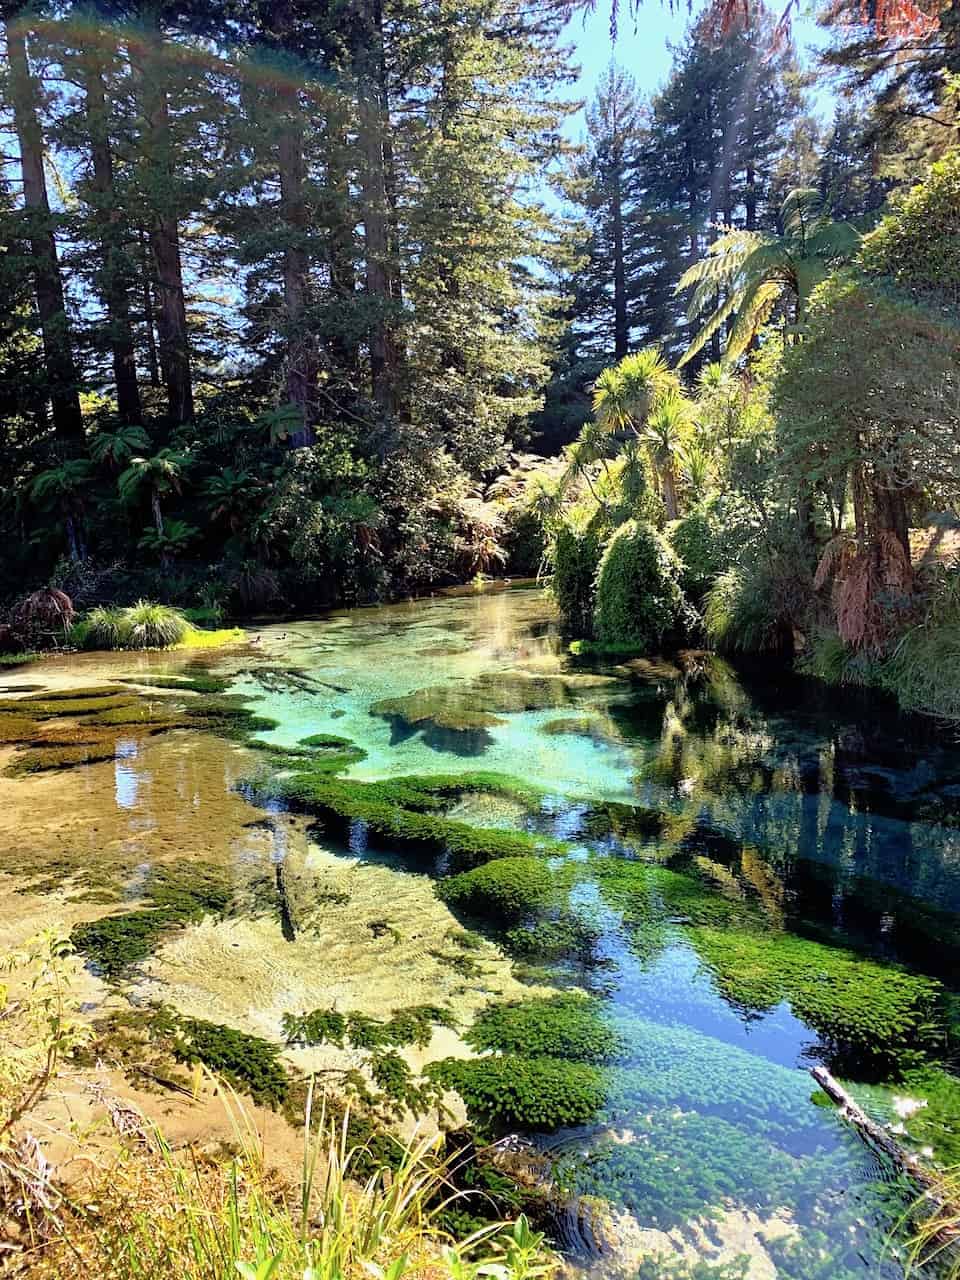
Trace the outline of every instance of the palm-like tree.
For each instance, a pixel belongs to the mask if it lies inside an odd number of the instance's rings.
[[[596,422],[603,429],[616,435],[631,430],[638,436],[644,423],[659,401],[679,391],[679,382],[657,347],[649,347],[623,358],[617,365],[603,371],[594,383],[593,408]]]
[[[676,520],[679,513],[677,471],[692,423],[693,405],[678,393],[662,398],[647,418],[644,435],[653,465],[659,479],[667,520]]]
[[[637,463],[639,446],[647,420],[661,402],[679,394],[680,383],[657,347],[649,347],[625,357],[616,365],[603,370],[594,383],[593,400],[594,420],[585,425],[569,451],[569,464],[560,479],[555,499],[561,499],[575,473],[582,474],[592,489],[587,467],[611,456],[610,443],[619,443],[626,453],[628,468]]]
[[[70,557],[74,560],[83,559],[86,551],[82,523],[82,499],[83,491],[92,479],[92,467],[86,459],[73,458],[65,460],[56,466],[37,475],[31,483],[29,491],[31,499],[41,506],[59,511],[64,521]]]
[[[208,480],[204,486],[204,495],[209,506],[211,519],[216,520],[224,519],[235,534],[244,524],[244,518],[252,498],[259,488],[259,482],[255,476],[246,470],[237,470],[228,467]]]
[[[180,492],[182,476],[190,460],[188,454],[165,448],[152,456],[135,456],[118,478],[118,488],[122,498],[129,501],[137,497],[145,487],[149,490],[153,518],[157,535],[163,537],[164,527],[160,498],[172,492]]]
[[[119,426],[114,432],[100,431],[91,438],[89,447],[91,456],[97,465],[105,465],[116,471],[127,465],[134,456],[143,454],[150,448],[150,440],[144,428],[138,425]]]
[[[779,302],[787,302],[795,324],[800,322],[813,289],[828,275],[834,263],[852,252],[861,237],[849,223],[832,221],[828,204],[815,188],[797,188],[788,193],[780,209],[781,234],[731,229],[714,241],[703,258],[686,271],[677,285],[677,292],[694,289],[688,308],[688,320],[703,319],[702,326],[678,364],[689,362],[731,319],[734,325],[727,339],[724,360],[727,364],[740,358]]]

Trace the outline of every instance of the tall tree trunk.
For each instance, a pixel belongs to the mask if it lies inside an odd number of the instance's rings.
[[[330,193],[332,209],[328,238],[328,252],[331,289],[336,299],[346,307],[348,318],[354,299],[356,284],[353,243],[353,224],[350,214],[350,190],[345,155],[347,145],[345,121],[331,119],[328,114],[326,138],[326,185]],[[357,344],[355,339],[345,334],[338,334],[331,342],[332,354],[337,363],[350,372],[356,368],[358,360]]]
[[[397,285],[396,273],[391,267],[390,242],[390,216],[384,156],[384,140],[386,132],[385,87],[383,83],[382,0],[356,0],[356,10],[359,20],[354,59],[357,82],[361,171],[361,189],[367,295],[373,309],[369,332],[372,394],[385,413],[395,413],[398,402],[398,363],[392,316]]]
[[[102,64],[92,54],[83,58],[81,62],[85,88],[87,126],[90,140],[92,168],[92,186],[96,199],[95,218],[98,226],[102,259],[99,272],[101,292],[106,304],[119,415],[128,424],[142,424],[142,408],[137,380],[135,351],[130,316],[128,289],[128,274],[122,242],[122,229],[115,191],[113,162],[109,137],[109,118]]]
[[[158,30],[150,33],[140,84],[148,149],[158,196],[149,238],[155,271],[159,360],[168,399],[168,414],[172,424],[178,425],[191,421],[194,413],[191,366],[177,209],[173,193],[175,178],[170,136],[169,107],[163,79],[165,70],[160,56],[161,38]]]
[[[752,164],[747,166],[746,173],[746,183],[744,200],[745,208],[745,229],[749,231],[757,230],[757,209],[758,201],[756,179],[756,171]]]
[[[629,346],[624,249],[624,234],[622,200],[622,158],[618,152],[614,158],[612,209],[614,261],[613,265],[614,287],[614,344],[615,356],[618,361],[627,355]]]
[[[158,490],[154,486],[151,490],[151,508],[156,531],[159,536],[162,536],[164,532],[164,526],[162,512]]]
[[[668,521],[677,520],[679,513],[678,507],[676,474],[672,462],[668,462],[663,466],[661,477],[665,514]]]
[[[283,266],[283,282],[287,346],[286,386],[288,400],[297,407],[301,414],[302,428],[288,437],[291,448],[305,447],[314,444],[314,425],[316,418],[316,392],[318,365],[315,342],[307,327],[306,313],[309,285],[309,257],[304,244],[307,216],[303,187],[304,183],[303,132],[295,90],[281,92],[281,109],[284,113],[278,144],[278,158],[281,200],[281,214],[286,230]]]
[[[155,317],[152,282],[153,269],[147,236],[141,226],[138,230],[138,240],[140,255],[141,289],[146,344],[147,366],[151,386],[160,389],[161,379],[156,338]]]
[[[79,453],[84,447],[84,434],[78,387],[78,375],[71,347],[71,336],[55,240],[50,224],[50,210],[43,165],[44,153],[36,87],[30,73],[25,35],[14,16],[4,21],[9,67],[9,82],[22,171],[24,207],[28,219],[35,293],[56,438],[67,453]]]

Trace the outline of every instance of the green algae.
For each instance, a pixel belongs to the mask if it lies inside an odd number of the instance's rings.
[[[935,979],[795,935],[699,927],[690,930],[689,937],[725,997],[737,1007],[749,1012],[772,1009],[783,1000],[840,1055],[851,1052],[876,1070],[904,1069],[944,1050],[943,986]]]
[[[131,969],[152,954],[161,941],[173,931],[209,914],[222,915],[227,913],[233,901],[233,890],[222,869],[195,863],[187,866],[153,868],[147,878],[140,896],[152,905],[140,909],[107,916],[75,926],[71,933],[71,941],[107,980],[116,980],[127,975]]]
[[[552,997],[488,1005],[477,1018],[467,1034],[467,1041],[476,1048],[534,1057],[557,1057],[578,1062],[598,1065],[623,1058],[627,1051],[627,1042],[611,1025],[599,1001],[572,994],[562,994]]]
[[[605,1096],[604,1076],[599,1069],[590,1065],[549,1058],[532,1058],[512,1055],[464,1060],[450,1058],[427,1065],[426,1074],[444,1087],[456,1090],[465,1101],[471,1121],[484,1130],[495,1132],[513,1128],[545,1132],[567,1126],[588,1123],[601,1112]]]

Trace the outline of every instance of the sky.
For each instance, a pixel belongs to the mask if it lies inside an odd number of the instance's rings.
[[[610,0],[597,0],[593,13],[577,13],[567,25],[563,36],[574,48],[574,60],[581,64],[581,77],[570,96],[592,100],[599,80],[612,57],[633,76],[642,94],[649,96],[661,88],[669,73],[672,59],[669,44],[679,44],[692,16],[683,0],[673,7],[658,0],[644,0],[636,18],[630,14],[628,0],[622,0],[617,43],[612,46],[609,30]],[[804,65],[813,63],[815,48],[825,46],[827,34],[817,27],[807,8],[793,22],[794,39]],[[833,96],[828,87],[823,86],[812,94],[814,109],[819,116],[829,119],[833,110]],[[567,122],[566,133],[572,140],[581,141],[586,129],[582,110]],[[770,0],[771,11],[776,13],[778,0]],[[695,14],[701,6],[695,5]]]

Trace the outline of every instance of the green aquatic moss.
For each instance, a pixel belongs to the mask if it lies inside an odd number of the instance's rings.
[[[20,752],[3,770],[4,776],[16,777],[43,772],[64,769],[115,760],[115,743],[107,742],[58,746],[46,746]]]
[[[868,1086],[848,1082],[847,1088],[867,1112],[884,1124],[902,1126],[901,1141],[917,1150],[928,1148],[932,1155],[928,1157],[942,1168],[953,1168],[960,1165],[960,1077],[940,1067],[929,1066],[906,1072],[894,1083],[882,1086]],[[894,1101],[897,1097],[916,1106],[897,1108]]]
[[[585,961],[593,960],[597,944],[601,936],[601,929],[595,924],[578,916],[573,918],[556,920],[540,920],[532,926],[517,926],[506,931],[502,939],[503,946],[510,954],[519,958],[546,961],[569,958]]]
[[[325,828],[341,839],[348,837],[355,823],[363,823],[381,846],[451,854],[459,866],[470,867],[493,859],[563,849],[561,843],[533,834],[478,827],[439,814],[442,799],[471,790],[486,790],[497,784],[484,777],[456,780],[448,778],[401,778],[378,783],[331,777],[324,771],[313,770],[274,780],[273,790],[289,804],[318,816]]]
[[[284,1014],[282,1024],[286,1042],[313,1046],[329,1042],[342,1048],[348,1045],[353,1048],[368,1050],[414,1045],[423,1048],[430,1043],[435,1025],[451,1027],[456,1024],[450,1011],[438,1006],[407,1006],[397,1010],[387,1020],[377,1019],[358,1012],[342,1013],[332,1009],[318,1009],[298,1016]]]
[[[0,701],[0,711],[25,716],[38,721],[57,717],[94,716],[99,717],[112,709],[135,705],[136,699],[125,690],[106,695],[100,694],[88,695],[84,689],[69,696],[65,692],[51,697],[44,695],[36,698],[10,699]]]
[[[603,1141],[587,1154],[578,1153],[557,1162],[553,1173],[559,1187],[568,1194],[598,1196],[623,1207],[646,1226],[668,1231],[721,1208],[728,1200],[745,1201],[755,1208],[772,1209],[782,1203],[795,1163],[775,1147],[719,1118],[669,1112],[637,1117],[632,1125],[630,1142]]]
[[[107,979],[115,980],[126,975],[132,967],[146,959],[169,933],[208,914],[223,915],[230,909],[232,890],[220,869],[199,864],[189,864],[182,867],[159,866],[152,870],[142,889],[142,897],[151,904],[141,909],[107,916],[75,926],[71,933],[71,940],[78,951],[82,952]]]
[[[450,1058],[427,1065],[426,1074],[444,1087],[456,1090],[465,1102],[471,1121],[493,1131],[516,1128],[528,1131],[549,1131],[565,1126],[588,1123],[602,1110],[605,1094],[603,1072],[591,1065],[546,1058],[512,1056],[463,1059]]]
[[[174,1054],[177,1060],[190,1064],[200,1062],[232,1086],[248,1094],[258,1103],[276,1108],[286,1101],[290,1088],[290,1080],[279,1058],[280,1048],[261,1038],[225,1025],[192,1018],[177,1018]]]
[[[29,742],[34,739],[37,732],[37,721],[27,716],[7,712],[0,715],[0,744],[11,745]]]
[[[489,1005],[478,1016],[465,1038],[476,1048],[534,1057],[556,1057],[573,1061],[598,1065],[623,1058],[627,1051],[627,1042],[611,1025],[600,1001],[572,994],[561,994],[553,997]]]
[[[227,678],[204,672],[180,675],[156,675],[146,672],[141,677],[121,677],[120,681],[124,684],[176,691],[194,692],[200,694],[212,695],[226,692],[230,684]]]
[[[443,901],[472,915],[493,916],[496,921],[518,921],[529,915],[546,910],[559,899],[557,878],[543,859],[534,857],[503,857],[471,870],[439,882],[436,891]]]
[[[703,961],[711,971],[723,996],[745,1011],[769,1010],[784,1001],[840,1055],[851,1052],[877,1070],[916,1065],[927,1056],[942,1051],[945,1035],[942,1010],[943,986],[936,980],[887,963],[880,963],[846,950],[788,934],[695,928],[688,934]]]

